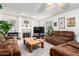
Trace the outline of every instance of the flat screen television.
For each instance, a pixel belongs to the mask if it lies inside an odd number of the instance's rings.
[[[34,27],[34,33],[44,33],[44,27]]]

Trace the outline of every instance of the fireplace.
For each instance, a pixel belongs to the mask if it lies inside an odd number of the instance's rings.
[[[26,38],[31,37],[31,33],[23,33],[23,38]]]
[[[22,29],[22,37],[25,38],[31,37],[31,29]]]

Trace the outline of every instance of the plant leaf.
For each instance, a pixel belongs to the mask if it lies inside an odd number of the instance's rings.
[[[0,9],[2,9],[2,5],[0,3]]]

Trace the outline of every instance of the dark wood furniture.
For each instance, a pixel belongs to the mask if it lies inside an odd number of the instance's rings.
[[[31,37],[31,33],[23,33],[23,38],[26,38]]]
[[[19,32],[10,32],[6,35],[10,36],[14,36],[18,38],[16,39],[20,39],[19,36]]]

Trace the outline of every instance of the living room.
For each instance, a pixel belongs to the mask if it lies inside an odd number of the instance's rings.
[[[78,33],[79,28],[78,25],[79,27],[79,22],[78,18],[79,19],[78,15],[79,9],[79,3],[1,3],[0,6],[0,28],[1,26],[0,31],[0,47],[1,45],[0,52],[0,56],[79,56],[79,31]]]

